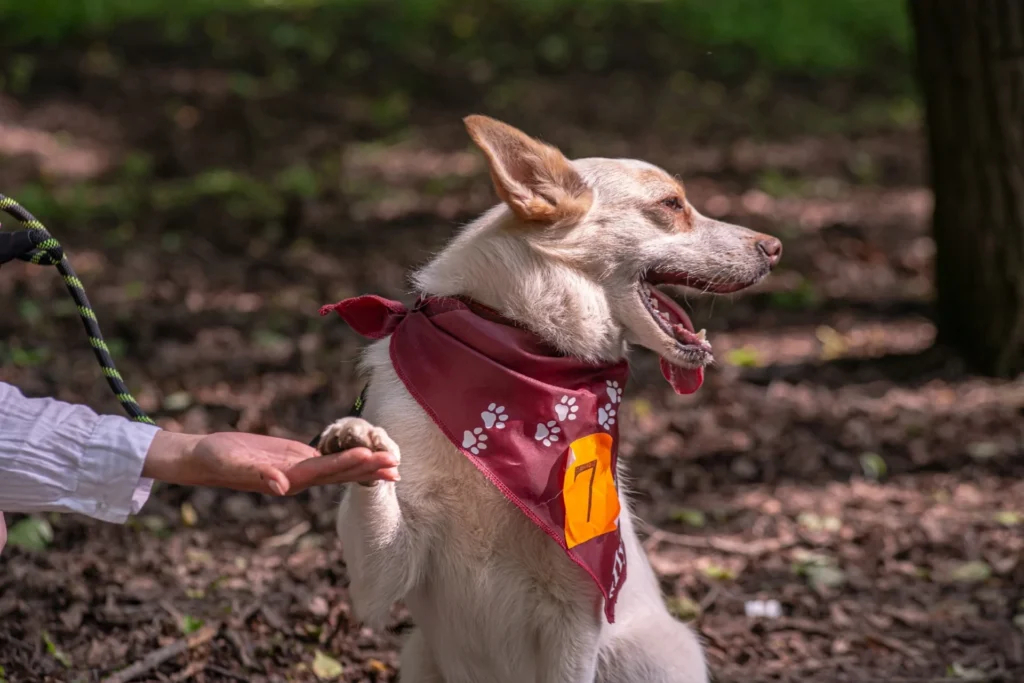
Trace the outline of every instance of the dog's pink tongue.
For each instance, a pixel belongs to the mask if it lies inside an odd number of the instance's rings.
[[[660,363],[661,370],[664,376],[669,382],[677,394],[691,394],[698,390],[703,383],[704,375],[704,368],[698,368],[694,369],[675,366],[661,358]]]
[[[704,368],[685,368],[674,365],[661,358],[660,367],[663,375],[673,388],[676,393],[684,395],[693,393],[699,389],[703,382]],[[680,325],[690,332],[694,331],[692,322],[684,310],[669,297],[653,287],[649,291],[658,302],[659,308],[668,315],[674,325]]]

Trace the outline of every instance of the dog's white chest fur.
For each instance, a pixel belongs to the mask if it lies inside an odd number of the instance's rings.
[[[654,577],[637,541],[624,499],[622,526],[631,572],[619,599],[622,615],[613,626],[603,619],[597,587],[583,571],[566,557],[565,552],[510,503],[446,438],[406,390],[391,366],[386,340],[370,346],[364,359],[371,377],[364,418],[384,428],[402,450],[402,481],[395,485],[382,483],[370,488],[351,486],[339,510],[338,529],[351,580],[350,590],[356,615],[377,627],[386,624],[393,602],[404,600],[417,626],[402,653],[402,681],[455,683],[545,681],[553,683],[596,681],[600,651],[630,652],[621,635],[638,626],[664,643],[667,628],[677,630],[690,645],[688,657],[698,673],[703,671],[702,658],[694,636],[665,612]],[[703,681],[698,677],[663,679],[667,681]],[[633,678],[605,677],[601,681],[629,681]]]

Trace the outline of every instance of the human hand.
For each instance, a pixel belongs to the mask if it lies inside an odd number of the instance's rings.
[[[170,483],[197,486],[221,487],[242,491],[253,491],[278,495],[291,495],[317,485],[372,480],[398,481],[397,459],[388,452],[374,452],[362,447],[324,456],[307,445],[286,439],[245,433],[222,432],[205,436],[181,434],[161,430],[154,438],[143,471],[143,476]]]

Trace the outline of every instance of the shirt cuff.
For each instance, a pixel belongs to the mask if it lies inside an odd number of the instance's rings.
[[[82,513],[101,520],[119,524],[124,523],[130,514],[137,514],[148,499],[152,488],[153,480],[141,476],[147,453],[159,428],[150,424],[128,421],[116,416],[100,416],[82,456],[81,473],[75,496]]]

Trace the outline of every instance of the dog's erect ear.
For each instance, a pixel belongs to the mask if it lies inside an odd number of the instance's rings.
[[[483,115],[472,115],[463,119],[469,134],[477,146],[485,153],[497,193],[518,217],[526,221],[541,222],[547,224],[577,220],[587,212],[592,200],[592,192],[564,155],[558,149],[534,139],[514,127]]]

